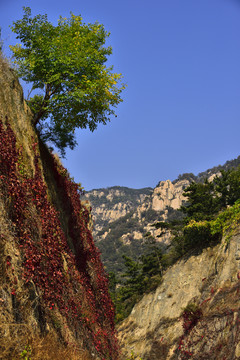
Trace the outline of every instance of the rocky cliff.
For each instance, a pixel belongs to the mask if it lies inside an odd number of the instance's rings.
[[[84,198],[89,201],[92,206],[92,213],[94,220],[95,224],[93,232],[94,236],[95,234],[96,239],[100,240],[99,233],[111,223],[128,214],[135,211],[148,197],[152,193],[153,189],[151,188],[136,189],[132,189],[125,187],[115,186],[108,188],[96,189],[85,193]],[[105,235],[100,237],[102,238],[107,237]]]
[[[89,201],[92,207],[92,211],[94,224],[93,231],[94,237],[102,254],[103,261],[109,271],[122,271],[123,267],[122,254],[130,254],[133,258],[137,258],[143,250],[145,243],[144,235],[148,232],[158,239],[160,231],[155,229],[152,224],[157,221],[161,221],[177,219],[180,215],[177,210],[184,201],[183,191],[190,183],[190,179],[182,179],[173,183],[169,180],[165,181],[161,181],[155,189],[148,188],[142,189],[132,189],[121,187],[115,187],[104,189],[98,189],[87,192],[84,196],[84,200]],[[169,233],[166,233],[158,240],[164,247],[169,245]]]
[[[108,284],[98,251],[94,244],[91,232],[91,215],[87,207],[80,201],[81,191],[58,160],[39,139],[31,123],[31,114],[23,98],[23,91],[14,72],[0,56],[0,359],[7,359],[83,359],[118,359],[118,349],[114,325],[114,310],[108,291]]]
[[[102,254],[102,259],[108,271],[120,272],[124,270],[122,255],[130,255],[133,259],[137,259],[139,255],[143,253],[146,242],[144,237],[147,233],[157,240],[159,245],[164,249],[170,244],[170,233],[165,230],[165,234],[151,225],[155,222],[162,221],[170,221],[182,218],[182,213],[177,210],[182,206],[186,199],[182,194],[192,181],[199,182],[203,182],[206,178],[210,181],[222,170],[226,170],[237,167],[240,163],[240,156],[237,159],[228,161],[223,165],[216,166],[201,173],[196,176],[191,173],[181,174],[176,180],[172,181],[168,180],[159,182],[155,188],[133,189],[118,186],[105,189],[97,189],[86,192],[83,198],[91,203],[94,223],[93,234]]]
[[[235,360],[240,359],[240,303],[239,299],[240,289],[240,227],[227,243],[225,239],[218,245],[204,249],[201,253],[194,252],[181,260],[167,270],[163,277],[161,285],[152,293],[145,296],[133,309],[130,316],[119,325],[119,336],[124,354],[130,356],[131,351],[145,360],[171,360],[178,359],[211,360],[216,359]]]

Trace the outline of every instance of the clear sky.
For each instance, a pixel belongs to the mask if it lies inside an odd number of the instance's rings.
[[[47,13],[50,21],[56,24],[60,14],[67,18],[72,11],[75,15],[81,14],[85,23],[98,21],[104,25],[106,30],[111,32],[109,43],[113,48],[113,54],[109,59],[109,64],[114,64],[114,72],[121,72],[128,86],[123,95],[124,102],[118,106],[117,112],[118,116],[105,126],[101,126],[93,133],[87,130],[77,132],[78,146],[74,151],[68,151],[64,163],[77,182],[81,182],[86,190],[103,187],[118,185],[136,188],[153,187],[161,180],[174,180],[180,173],[189,172],[197,173],[237,157],[240,152],[240,0],[83,0],[0,0],[0,25],[5,46],[5,53],[9,54],[8,45],[15,43],[15,38],[8,26],[23,16],[22,6],[30,6],[34,15]]]

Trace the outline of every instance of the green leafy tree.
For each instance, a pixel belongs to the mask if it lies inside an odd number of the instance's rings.
[[[47,15],[39,15],[32,17],[30,7],[23,7],[24,15],[22,19],[13,23],[12,30],[17,36],[21,43],[11,47],[19,76],[25,81],[32,84],[30,94],[35,90],[35,95],[27,100],[33,114],[33,123],[39,131],[43,139],[53,142],[63,153],[66,147],[74,148],[76,144],[74,132],[76,128],[88,128],[93,132],[99,123],[106,124],[115,113],[114,107],[122,101],[120,94],[125,87],[121,82],[121,74],[113,73],[113,66],[107,67],[106,63],[112,51],[111,46],[104,46],[109,35],[105,30],[103,26],[97,23],[93,24],[85,24],[80,16],[71,15],[69,19],[61,17],[56,27],[48,21]]]

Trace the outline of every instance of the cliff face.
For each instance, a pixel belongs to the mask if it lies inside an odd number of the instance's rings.
[[[91,215],[80,199],[81,192],[58,160],[51,155],[45,145],[40,142],[31,124],[31,113],[24,101],[21,87],[15,74],[4,60],[0,58],[0,355],[1,359],[17,359],[21,354],[36,359],[73,359],[77,358],[118,359],[118,349],[114,326],[114,314],[113,307],[108,291],[108,286],[99,253],[94,244],[90,229]]]
[[[135,259],[142,253],[145,243],[144,234],[151,233],[165,248],[169,243],[171,235],[167,232],[159,238],[157,238],[161,231],[160,229],[156,229],[151,225],[155,222],[177,219],[181,216],[178,211],[184,200],[183,193],[184,189],[190,184],[190,179],[182,179],[173,183],[169,180],[160,182],[154,189],[148,188],[138,190],[121,187],[117,187],[88,191],[83,198],[89,201],[94,211],[92,211],[94,223],[93,231],[94,237],[101,251],[103,261],[106,266],[108,271],[122,271],[123,267],[123,263],[122,254],[128,254]]]
[[[87,191],[83,198],[90,202],[92,206],[92,213],[95,223],[93,234],[99,241],[98,233],[102,231],[108,224],[113,222],[117,220],[122,217],[124,217],[129,213],[136,210],[146,199],[152,192],[153,189],[150,188],[138,189],[139,190],[116,186],[105,189],[96,189],[88,192]]]
[[[133,189],[121,187],[115,187],[104,189],[96,189],[88,192],[83,196],[93,207],[93,216],[94,224],[93,231],[94,237],[102,253],[102,259],[108,271],[120,272],[124,270],[122,255],[129,255],[135,260],[143,253],[146,243],[145,234],[151,235],[156,239],[163,250],[170,244],[170,234],[167,230],[163,233],[161,229],[156,229],[151,225],[156,222],[177,220],[181,219],[183,215],[178,210],[186,200],[183,194],[184,190],[189,186],[192,181],[199,182],[203,182],[206,178],[211,182],[216,175],[220,175],[220,170],[228,170],[232,168],[236,168],[240,163],[240,155],[237,159],[228,161],[223,165],[216,166],[201,173],[196,176],[191,173],[181,175],[175,180],[171,182],[170,180],[160,181],[155,188]]]
[[[228,245],[224,239],[216,247],[204,249],[201,253],[194,253],[189,257],[183,259],[167,270],[163,277],[161,285],[152,293],[145,296],[133,309],[130,315],[119,327],[119,337],[124,354],[129,355],[131,350],[145,360],[184,359],[204,360],[209,359],[220,359],[231,360],[240,359],[240,304],[239,300],[240,284],[240,231],[230,239]]]
[[[84,197],[93,207],[92,212],[95,224],[93,233],[97,241],[100,241],[108,235],[102,232],[105,230],[110,233],[112,227],[108,224],[114,223],[121,218],[123,218],[129,215],[139,220],[139,223],[144,226],[139,232],[142,238],[144,232],[148,231],[150,228],[149,223],[153,220],[159,219],[161,217],[162,220],[169,218],[171,211],[179,209],[185,199],[183,196],[183,191],[190,183],[190,179],[183,179],[173,183],[169,180],[160,182],[155,188],[133,189],[121,187],[113,187],[105,189],[96,189],[85,193]],[[131,237],[132,232],[124,231],[123,235]]]
[[[183,190],[189,185],[189,181],[188,180],[184,180],[178,181],[174,184],[169,180],[165,181],[161,181],[158,185],[154,190],[152,196],[152,209],[156,211],[162,211],[166,212],[167,208],[170,207],[175,210],[180,208],[180,207],[185,199],[186,200],[183,196]],[[167,213],[165,215],[167,218]]]

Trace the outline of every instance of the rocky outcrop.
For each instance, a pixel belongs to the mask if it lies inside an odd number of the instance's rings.
[[[240,233],[233,236],[227,244],[223,238],[222,243],[205,249],[200,253],[193,253],[187,258],[183,258],[165,272],[161,285],[152,293],[144,296],[142,300],[134,307],[129,317],[120,324],[118,331],[123,353],[128,356],[132,351],[145,360],[206,359],[219,359],[232,360],[240,358],[240,304],[239,300],[240,284]],[[192,309],[192,313],[187,313],[187,309]]]
[[[122,262],[122,253],[131,253],[131,256],[137,257],[145,243],[144,235],[147,233],[151,234],[164,247],[168,246],[170,242],[170,233],[166,231],[163,235],[160,229],[156,229],[151,225],[158,221],[164,221],[176,219],[182,216],[178,211],[184,200],[183,193],[184,189],[189,185],[190,180],[186,179],[182,179],[173,183],[169,180],[160,182],[154,189],[148,188],[136,190],[127,188],[117,187],[88,191],[83,198],[91,203],[94,225],[93,231],[94,237],[102,253],[102,258],[108,270],[112,270],[117,269]],[[116,243],[115,251],[111,259],[111,254],[105,250],[113,247],[112,243]],[[125,246],[124,250],[119,248]]]
[[[93,233],[97,241],[102,239],[98,235],[98,233],[111,223],[128,214],[135,211],[139,206],[144,203],[146,199],[152,192],[152,188],[137,189],[139,190],[116,186],[105,189],[97,189],[90,191],[86,192],[83,199],[89,201],[92,207],[92,213],[94,221],[94,226]]]
[[[156,211],[166,211],[167,207],[171,207],[172,209],[176,210],[180,208],[184,200],[186,200],[183,195],[183,190],[188,186],[190,182],[187,180],[181,180],[177,182],[174,184],[169,180],[165,181],[161,181],[158,185],[154,190],[152,196],[151,203],[152,201],[152,209]]]
[[[138,219],[140,223],[144,223],[144,231],[149,231],[148,220],[145,213],[150,211],[155,212],[155,216],[150,221],[161,217],[161,221],[167,219],[169,211],[176,210],[180,208],[185,199],[183,195],[183,190],[189,185],[190,181],[186,179],[177,181],[173,184],[170,180],[160,182],[154,189],[148,188],[139,190],[120,187],[116,187],[105,189],[93,190],[86,193],[84,198],[89,201],[92,206],[92,212],[95,223],[94,234],[100,242],[101,238],[98,238],[98,232],[102,231],[106,226],[122,217],[125,217],[127,214],[132,213],[132,217]]]
[[[179,210],[186,200],[183,194],[184,190],[189,186],[192,181],[201,182],[207,178],[211,181],[220,174],[220,170],[227,170],[236,167],[240,164],[240,156],[236,160],[227,161],[223,166],[220,165],[201,173],[197,176],[191,173],[179,175],[178,179],[172,181],[168,180],[160,182],[154,189],[148,188],[138,190],[121,187],[93,190],[86,193],[85,198],[93,207],[94,230],[93,231],[94,237],[102,253],[102,259],[108,270],[113,271],[119,271],[122,267],[122,254],[124,253],[136,259],[142,252],[146,243],[145,236],[147,234],[156,240],[163,250],[169,246],[171,241],[171,235],[169,231],[165,230],[157,229],[152,225],[157,222],[171,221],[182,219],[183,215]]]

